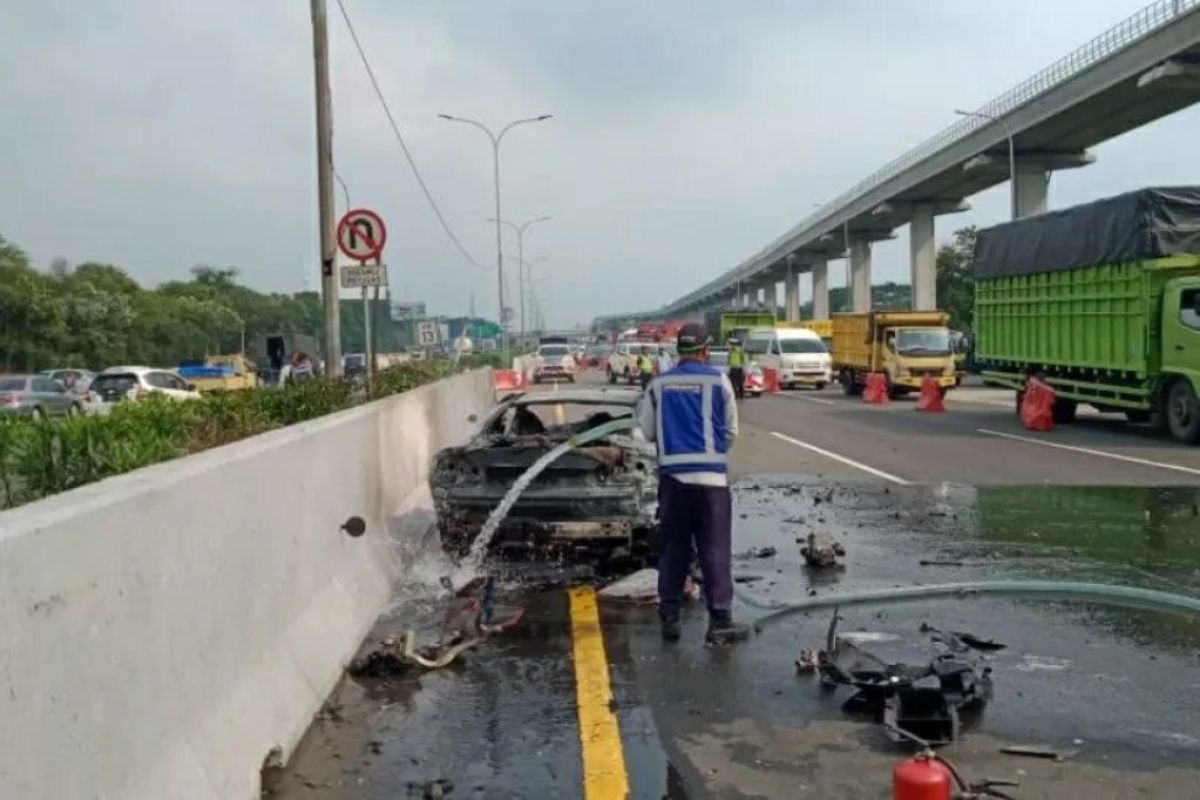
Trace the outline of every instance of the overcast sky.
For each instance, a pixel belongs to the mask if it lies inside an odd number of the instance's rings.
[[[443,111],[499,125],[516,118],[553,112],[554,120],[512,130],[502,149],[504,216],[515,221],[554,215],[526,235],[526,258],[546,257],[533,272],[552,324],[581,323],[600,313],[658,306],[735,265],[828,199],[953,120],[953,107],[976,107],[1142,7],[1142,0],[1009,0],[1001,7],[982,0],[776,0],[530,1],[345,0],[404,133],[450,224],[479,262],[494,264],[491,148],[482,132],[436,118]],[[316,204],[310,17],[305,0],[0,0],[0,231],[45,265],[55,258],[117,262],[146,284],[182,277],[196,263],[236,266],[257,289],[290,291],[315,286]],[[465,313],[473,289],[479,312],[495,314],[496,272],[474,269],[452,247],[419,192],[366,79],[334,1],[330,0],[336,163],[355,204],[379,209],[391,228],[387,255],[395,294],[427,301],[433,313]],[[1153,183],[1200,183],[1196,160],[1200,110],[1191,109],[1096,148],[1097,165],[1056,175],[1050,194],[1055,207]],[[939,219],[939,239],[961,224],[999,222],[1006,213],[1007,188],[1000,187],[972,198],[973,212]],[[908,280],[907,230],[875,248],[875,280]],[[832,282],[843,281],[841,263],[834,262]]]

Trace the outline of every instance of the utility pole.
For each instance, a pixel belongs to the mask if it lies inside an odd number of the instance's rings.
[[[319,225],[321,289],[325,315],[324,358],[324,374],[329,377],[339,377],[341,373],[340,311],[335,258],[334,227],[334,185],[332,151],[332,110],[330,89],[326,7],[325,0],[311,0],[315,78],[318,178]]]

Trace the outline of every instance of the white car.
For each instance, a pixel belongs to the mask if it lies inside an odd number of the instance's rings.
[[[142,366],[124,366],[109,368],[96,375],[88,388],[89,412],[105,414],[117,403],[140,400],[151,394],[162,394],[173,399],[198,399],[200,395],[191,384],[170,371]]]
[[[565,379],[572,383],[575,381],[576,361],[570,350],[569,346],[564,344],[545,344],[540,346],[534,357],[533,380],[535,384],[548,380],[554,380]]]
[[[790,388],[801,385],[824,389],[832,380],[832,358],[824,341],[814,332],[805,328],[752,328],[746,337],[745,350],[761,368],[776,370],[780,388]]]
[[[638,359],[644,348],[653,362],[657,365],[659,357],[659,347],[657,343],[633,341],[623,341],[618,343],[609,357],[606,369],[607,378],[610,384],[616,383],[620,378],[631,384],[637,382],[640,372],[638,364]]]

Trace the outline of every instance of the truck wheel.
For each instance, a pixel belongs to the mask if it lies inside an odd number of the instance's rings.
[[[1052,413],[1053,419],[1056,424],[1068,424],[1075,421],[1077,412],[1077,402],[1066,400],[1056,400],[1054,404]]]
[[[850,370],[841,372],[840,379],[844,394],[848,396],[860,396],[863,388],[856,383],[854,373]]]
[[[1200,436],[1200,403],[1188,379],[1180,378],[1173,382],[1167,393],[1165,414],[1171,435],[1178,441],[1186,443],[1194,443]]]

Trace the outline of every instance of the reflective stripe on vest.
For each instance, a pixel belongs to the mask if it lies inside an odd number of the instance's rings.
[[[677,373],[673,372],[656,379],[652,386],[656,401],[656,420],[658,432],[659,466],[664,467],[687,465],[711,465],[723,468],[727,461],[727,454],[718,451],[715,435],[713,392],[722,390],[722,375]],[[684,387],[698,389],[701,395],[701,416],[703,451],[667,453],[667,434],[664,425],[664,409],[669,391],[681,391]]]

